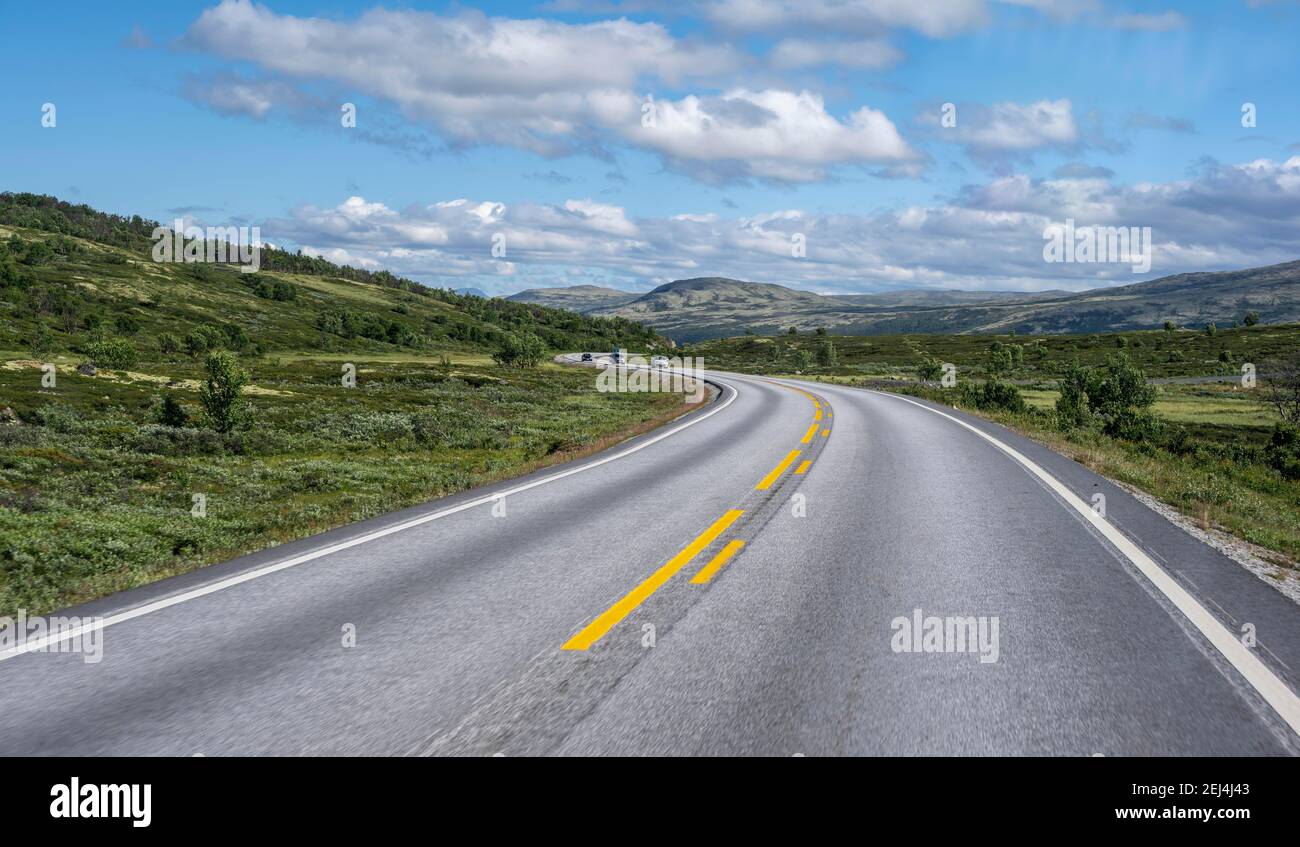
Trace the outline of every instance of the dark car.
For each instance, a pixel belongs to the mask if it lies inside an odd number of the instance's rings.
[[[593,357],[591,353],[582,353],[581,358],[581,362],[589,362],[593,361]]]

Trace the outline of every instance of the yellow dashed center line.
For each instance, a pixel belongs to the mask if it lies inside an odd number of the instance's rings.
[[[572,637],[561,647],[565,650],[586,650],[642,603],[713,541],[743,514],[743,510],[734,509],[728,511],[711,526],[648,578]]]
[[[707,584],[713,577],[746,543],[741,540],[732,540],[707,564],[692,578],[691,584]]]
[[[563,650],[587,650],[647,599],[730,527],[744,512],[738,508],[727,512],[687,546],[630,592],[572,637],[562,646]],[[743,548],[745,541],[731,539],[691,580],[691,584],[707,584]],[[808,397],[815,405],[814,421],[802,439],[801,444],[809,444],[820,429],[821,437],[828,437],[830,431],[819,424],[824,415],[828,420],[834,415],[828,410],[824,411],[821,403],[816,397],[801,389],[774,383],[778,386],[796,391]],[[796,449],[789,452],[756,486],[756,490],[768,490],[800,456],[802,451]],[[813,460],[803,460],[794,472],[795,476],[806,474]]]
[[[791,450],[781,462],[760,481],[756,487],[756,490],[767,490],[798,457],[801,451],[797,450]]]

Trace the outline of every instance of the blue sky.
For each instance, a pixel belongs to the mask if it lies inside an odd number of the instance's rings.
[[[1300,116],[1295,108],[1300,5],[1261,0],[1179,3],[1126,0],[730,0],[726,2],[399,4],[225,1],[206,3],[25,4],[7,9],[0,112],[1,189],[47,193],[109,211],[217,225],[259,224],[265,238],[362,266],[387,267],[432,284],[477,286],[499,294],[534,286],[595,282],[636,291],[684,276],[727,275],[824,291],[868,291],[904,287],[1032,289],[1121,284],[1144,278],[1129,267],[1044,264],[1043,226],[1072,216],[1082,224],[1152,227],[1155,248],[1151,276],[1300,259]],[[340,105],[356,104],[356,127],[340,126]],[[1242,103],[1255,104],[1258,125],[1242,127]],[[944,103],[955,104],[956,127],[939,124]],[[57,126],[40,125],[45,102],[56,106]],[[492,235],[505,234],[506,255],[491,255]],[[803,236],[807,253],[793,256],[794,236]]]

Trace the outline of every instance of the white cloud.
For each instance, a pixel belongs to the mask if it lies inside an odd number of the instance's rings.
[[[687,163],[698,174],[717,180],[754,177],[789,182],[803,182],[824,179],[829,166],[845,163],[907,163],[918,159],[891,121],[881,112],[863,106],[841,121],[827,112],[822,97],[810,92],[734,90],[715,98],[689,96],[678,101],[656,102],[654,126],[624,124],[624,135],[638,145],[656,151],[672,162]]]
[[[356,196],[331,209],[301,207],[290,218],[264,223],[266,234],[369,267],[381,265],[432,284],[474,284],[494,292],[595,280],[637,290],[686,276],[715,274],[826,291],[850,292],[902,287],[1030,290],[1082,288],[1135,281],[1128,265],[1046,265],[1042,260],[1043,228],[1071,217],[1080,225],[1151,226],[1156,244],[1152,275],[1268,264],[1300,257],[1300,158],[1280,162],[1264,159],[1237,165],[1208,164],[1196,176],[1172,182],[1117,186],[1099,172],[1048,179],[1012,175],[967,188],[946,202],[859,215],[814,213],[794,208],[735,218],[688,212],[664,218],[632,218],[620,207],[578,198],[555,204],[449,201],[397,211]],[[806,236],[807,258],[793,258],[790,249],[794,234]],[[491,256],[492,236],[505,234],[505,259]]]
[[[468,12],[452,17],[423,12],[371,9],[352,22],[281,15],[246,0],[226,0],[202,14],[183,38],[188,46],[257,65],[262,72],[308,81],[330,81],[397,105],[408,117],[430,122],[455,144],[493,143],[514,146],[551,157],[583,151],[605,156],[608,143],[628,143],[660,154],[670,166],[715,182],[752,179],[794,182],[824,179],[836,165],[897,165],[919,160],[888,117],[864,106],[839,119],[828,112],[821,97],[808,92],[734,89],[718,96],[693,95],[658,102],[655,125],[643,126],[644,91],[658,84],[673,87],[735,71],[744,61],[731,47],[682,41],[658,24],[616,20],[582,24],[496,18]],[[216,108],[263,117],[280,97],[289,97],[285,83],[228,81],[224,94],[213,90],[191,96]],[[797,63],[808,61],[807,46],[787,45],[781,55]],[[875,45],[878,60],[890,60],[888,44]]]
[[[636,234],[636,227],[627,219],[624,209],[617,206],[595,202],[589,199],[583,200],[567,200],[564,205],[565,210],[578,216],[583,222],[595,231],[613,235],[630,237]]]
[[[703,5],[702,14],[720,27],[745,31],[822,30],[836,33],[851,32],[879,33],[891,29],[909,29],[931,37],[947,37],[984,24],[990,18],[985,0],[794,0],[723,0]]]
[[[739,56],[724,45],[695,46],[673,38],[661,24],[616,20],[575,25],[539,19],[491,18],[471,10],[455,16],[404,10],[371,9],[352,22],[281,15],[248,0],[226,0],[203,12],[184,37],[187,44],[234,58],[245,59],[290,75],[335,77],[363,85],[376,94],[418,106],[434,86],[458,96],[504,91],[517,96],[564,90],[630,86],[645,73],[674,83],[735,68]]]
[[[234,60],[253,62],[265,71],[303,80],[328,80],[398,105],[407,116],[432,122],[453,141],[463,143],[495,142],[556,156],[583,146],[595,114],[609,109],[606,100],[625,96],[638,84],[652,80],[674,85],[736,69],[742,59],[726,45],[696,45],[675,39],[659,24],[616,20],[584,24],[493,18],[472,11],[449,17],[419,11],[371,9],[352,22],[282,15],[247,0],[225,0],[202,13],[186,33],[183,44]]]
[[[956,104],[956,126],[944,127],[941,123],[941,112],[935,109],[922,113],[918,119],[919,123],[934,129],[936,138],[964,145],[972,156],[979,158],[995,158],[1005,156],[1022,157],[1038,149],[1051,148],[1070,150],[1081,145],[1081,133],[1074,116],[1071,101],[1063,98],[1056,100],[1045,100],[1024,104],[1001,102],[990,105],[972,104]]]
[[[788,69],[829,65],[858,68],[877,69],[892,67],[904,58],[904,53],[884,40],[876,38],[853,41],[818,41],[806,39],[786,39],[779,42],[772,50],[770,61],[777,68]]]
[[[281,81],[248,79],[235,74],[223,73],[204,77],[192,76],[186,79],[182,93],[189,99],[224,114],[246,116],[261,120],[276,104],[297,112],[308,106],[309,98],[295,87]]]

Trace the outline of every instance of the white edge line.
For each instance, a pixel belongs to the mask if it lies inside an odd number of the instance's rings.
[[[49,645],[76,638],[87,632],[100,630],[317,559],[460,512],[586,471],[625,457],[663,440],[724,410],[740,395],[734,384],[723,383],[733,390],[731,396],[714,408],[636,445],[577,467],[568,469],[534,481],[450,507],[281,561],[145,604],[91,623],[60,631],[57,635],[49,635],[0,652],[0,662],[28,652],[40,651]]]
[[[1046,484],[1104,535],[1206,638],[1296,733],[1300,736],[1300,698],[1216,618],[1140,548],[1047,471],[1008,445],[978,428],[958,418],[903,396],[872,391],[877,394],[906,402],[948,419],[973,432],[1009,455]]]

